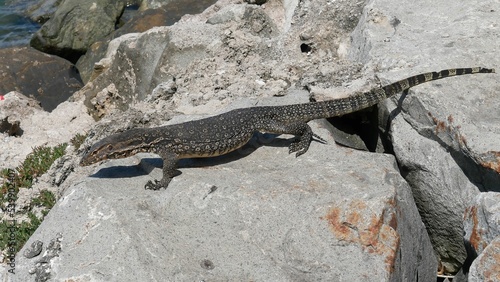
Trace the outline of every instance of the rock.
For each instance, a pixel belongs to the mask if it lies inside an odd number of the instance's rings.
[[[108,55],[96,64],[104,70],[80,92],[75,94],[74,100],[84,95],[88,107],[95,117],[101,117],[113,109],[126,109],[133,100],[144,100],[151,91],[166,80],[172,80],[173,76],[166,72],[162,71],[164,65],[168,65],[166,61],[180,59],[185,61],[177,61],[173,62],[176,66],[181,63],[188,64],[207,56],[203,49],[211,43],[207,34],[212,34],[211,39],[217,37],[218,30],[214,28],[211,30],[204,28],[202,37],[200,26],[193,25],[178,32],[188,38],[177,37],[173,41],[164,27],[157,27],[139,35],[135,34],[128,34],[125,38],[120,37],[112,41],[109,45],[116,46],[116,50],[108,51]],[[122,73],[124,79],[111,82],[109,79],[118,73]],[[119,96],[113,96],[113,91],[109,90],[111,85]],[[184,47],[184,42],[190,45]]]
[[[145,10],[151,9],[155,9],[173,2],[182,2],[178,0],[143,0],[140,2],[140,6],[139,9],[144,11]],[[200,1],[201,2],[204,0]]]
[[[58,7],[61,1],[59,0],[40,0],[28,7],[26,14],[32,21],[42,24],[46,22],[51,18],[52,18]]]
[[[470,202],[479,192],[475,186],[469,182],[468,178],[447,151],[434,141],[418,134],[414,127],[403,119],[397,118],[391,121],[392,138],[399,141],[394,143],[394,151],[400,162],[402,172],[408,182],[412,185],[413,193],[423,221],[426,226],[436,251],[440,256],[441,263],[448,274],[457,272],[467,255],[463,240],[463,214]],[[391,105],[389,109],[394,111],[395,107]],[[406,101],[414,99],[407,97]]]
[[[228,6],[224,7],[216,14],[211,17],[207,20],[207,23],[215,25],[218,24],[227,23],[233,21],[244,20],[245,12],[246,11],[248,7],[243,5],[240,5],[236,6]]]
[[[496,192],[488,192],[486,193],[481,193],[476,196],[471,206],[467,207],[464,217],[464,226],[465,234],[464,238],[471,243],[478,255],[496,238],[500,236],[500,193]]]
[[[497,119],[500,100],[495,98],[496,80],[493,75],[481,76],[472,76],[450,79],[415,87],[403,101],[394,99],[387,111],[392,115],[381,123],[389,133],[402,173],[412,188],[418,206],[436,251],[447,273],[456,273],[467,255],[463,243],[462,217],[471,200],[481,191],[499,191],[500,175],[496,169],[499,159],[494,157],[498,153],[499,124]],[[375,0],[367,3],[360,23],[353,34],[348,57],[379,70],[383,84],[414,74],[438,69],[477,65],[494,66],[500,62],[494,51],[484,46],[495,46],[498,42],[491,27],[496,21],[493,4],[480,1],[471,1],[467,7],[432,2],[422,3],[416,11],[408,12],[409,3]],[[448,24],[457,21],[461,23],[459,28]],[[477,38],[485,38],[481,45],[477,45]],[[473,57],[467,54],[481,54]],[[443,18],[442,13],[450,16]]]
[[[292,279],[313,281],[328,280],[333,276],[350,282],[364,276],[377,281],[408,279],[426,281],[435,278],[436,260],[429,240],[412,199],[410,189],[399,175],[393,158],[387,155],[366,153],[336,146],[330,136],[327,145],[314,142],[304,158],[287,154],[288,139],[259,135],[249,145],[231,154],[218,158],[185,161],[181,165],[182,174],[174,179],[168,189],[160,191],[145,191],[143,187],[147,179],[160,177],[161,162],[155,155],[145,154],[126,159],[112,161],[94,170],[92,177],[69,188],[30,240],[47,240],[62,230],[65,243],[57,260],[52,262],[51,279],[58,280],[74,279],[85,276],[90,279],[111,278],[120,280],[147,276],[159,280],[166,277],[181,280],[262,280],[285,281]],[[13,281],[31,278],[27,271],[37,261],[18,256],[16,260],[17,273]],[[307,101],[307,92],[301,91],[271,100],[272,105],[293,101]],[[313,124],[315,132],[326,138],[330,135],[318,122]],[[115,272],[125,260],[133,273],[126,271]],[[97,257],[87,252],[98,247],[102,255]],[[254,105],[256,100],[248,100],[235,107]],[[88,226],[84,230],[76,226]]]
[[[0,101],[0,120],[5,120],[4,113],[6,113],[7,121],[19,121],[19,128],[22,133],[17,136],[9,136],[5,132],[0,141],[0,145],[2,149],[0,156],[0,168],[14,168],[18,166],[32,150],[35,147],[44,145],[49,146],[55,146],[68,141],[78,133],[83,134],[90,129],[90,125],[95,121],[86,113],[86,109],[82,103],[70,102],[64,102],[50,113],[42,110],[30,100],[17,93],[13,92],[5,95],[5,100]],[[13,104],[13,107],[3,105]]]
[[[471,265],[470,271],[468,279],[469,282],[492,281],[500,281],[500,236],[498,236],[489,244]]]
[[[130,36],[126,39],[118,38],[110,43],[107,56],[97,63],[100,74],[80,92],[75,95],[74,100],[84,97],[90,110],[97,119],[106,113],[106,107],[126,109],[131,101],[142,101],[161,83],[175,79],[177,86],[177,92],[172,99],[173,103],[192,100],[194,107],[209,102],[223,101],[236,95],[245,97],[257,95],[265,96],[282,95],[287,87],[299,80],[300,76],[296,73],[291,79],[286,64],[279,63],[285,58],[286,51],[280,50],[280,42],[290,35],[283,34],[281,38],[279,32],[283,27],[277,25],[266,13],[271,12],[255,5],[244,5],[244,20],[235,20],[208,25],[203,21],[186,19],[171,27],[157,27],[134,37]],[[97,105],[92,103],[94,98],[112,83],[122,98],[116,100],[115,106]],[[239,11],[241,5],[232,4],[231,8],[215,11],[210,10],[200,15],[201,19],[214,17],[229,18],[218,14],[230,13],[233,9]],[[305,64],[306,57],[300,54],[300,48],[295,55],[301,56],[296,65]],[[186,94],[196,96],[198,92],[207,94],[201,97],[185,98]],[[119,73],[127,78],[120,80],[114,79]],[[326,64],[322,60],[318,58],[318,65]],[[298,67],[301,73],[308,71]],[[213,54],[224,54],[221,56],[213,56]],[[277,39],[269,38],[276,35]],[[259,63],[262,59],[266,63]],[[123,73],[124,68],[129,71]]]
[[[153,27],[158,26],[164,26],[173,24],[166,9],[163,7],[153,9],[149,9],[144,11],[140,11],[133,17],[121,27],[112,34],[111,37],[115,38],[128,33],[132,33],[143,32],[148,30]]]
[[[143,32],[153,27],[168,25],[170,20],[168,12],[162,7],[154,9],[150,9],[140,12],[121,27],[102,40],[92,44],[86,54],[81,57],[77,62],[77,66],[81,73],[84,82],[88,82],[91,78],[92,73],[95,67],[95,63],[102,59],[106,54],[109,43],[112,39],[119,37],[125,34],[132,33]]]
[[[95,43],[90,47],[86,54],[81,57],[76,64],[81,74],[82,78],[85,83],[92,79],[92,71],[100,71],[95,69],[95,64],[105,57],[107,48],[110,41],[125,34],[132,33],[143,32],[158,26],[168,26],[173,24],[178,21],[181,17],[188,13],[196,14],[201,12],[216,1],[214,0],[205,1],[193,0],[183,0],[181,1],[171,1],[158,8],[150,8],[146,10],[140,11],[130,20],[103,40]]]
[[[115,24],[122,13],[128,1],[124,0],[117,1],[105,0],[88,1],[72,0],[68,0],[61,3],[52,18],[45,23],[34,35],[31,40],[30,45],[39,50],[48,53],[58,55],[75,63],[81,55],[85,53],[89,46],[93,43],[105,37],[115,30]]]
[[[21,48],[10,48],[0,49],[0,93],[7,93],[11,91],[17,91],[34,98],[40,102],[43,109],[47,111],[51,111],[83,86],[78,73],[74,66],[69,62],[56,56],[48,55],[29,47],[23,47]]]
[[[475,262],[476,258],[483,252],[485,248],[497,238],[500,238],[500,204],[500,193],[494,192],[485,192],[477,195],[469,207],[467,207],[464,216],[464,228],[465,232],[464,239],[468,248],[468,258],[461,270],[453,280],[458,282],[465,281],[471,281],[467,278],[473,276],[472,280],[490,275],[486,264],[492,259],[494,260],[495,251],[486,254],[486,258],[482,257],[480,262]],[[476,263],[474,275],[470,271],[471,263]],[[479,280],[483,282],[488,280]]]
[[[29,98],[18,92],[13,91],[6,94],[0,102],[0,132],[8,135],[9,136],[20,136],[23,134],[23,130],[20,125],[22,120],[27,117],[31,116],[36,111],[41,111],[41,108],[39,104],[36,100]]]

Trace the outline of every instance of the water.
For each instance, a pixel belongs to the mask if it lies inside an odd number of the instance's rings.
[[[17,1],[15,2],[7,0],[0,0],[0,48],[3,48],[17,46],[23,46],[28,45],[32,35],[39,29],[40,25],[31,21],[23,15],[23,11],[28,7],[29,1]]]

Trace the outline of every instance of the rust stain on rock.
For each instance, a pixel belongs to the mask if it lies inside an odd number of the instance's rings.
[[[374,213],[367,204],[361,200],[354,200],[347,204],[347,208],[336,207],[332,208],[324,218],[328,223],[331,231],[338,240],[361,245],[363,251],[372,254],[377,254],[385,257],[386,270],[390,273],[393,273],[396,255],[399,250],[400,244],[400,238],[397,229],[397,219],[395,211],[395,200],[389,201],[381,214]]]
[[[489,151],[481,157],[482,161],[481,160],[481,165],[486,168],[493,170],[498,173],[500,174],[500,152],[494,151]]]
[[[473,223],[473,226],[469,240],[471,244],[477,252],[478,251],[483,250],[487,246],[486,242],[482,239],[482,233],[479,226],[477,214],[477,207],[473,206],[474,207],[467,208],[466,211],[466,218],[471,219]]]
[[[437,135],[442,132],[446,132],[449,128],[447,126],[445,122],[440,120],[436,117],[430,112],[428,112],[428,116],[429,115],[436,126],[435,130],[435,134]]]
[[[484,276],[484,281],[500,281],[500,241],[494,241],[487,247],[490,249],[488,253],[482,256],[479,264],[483,266]]]

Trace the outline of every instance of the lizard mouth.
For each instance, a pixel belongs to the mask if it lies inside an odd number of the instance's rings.
[[[144,150],[125,150],[108,153],[98,152],[94,150],[91,150],[91,151],[85,154],[82,158],[80,162],[80,166],[86,166],[94,164],[99,162],[102,161],[110,159],[120,159],[129,157],[138,153],[144,152],[148,152]]]
[[[101,161],[106,159],[108,158],[105,158],[94,153],[96,152],[91,150],[87,153],[83,155],[80,161],[80,166],[87,166]]]
[[[83,156],[79,164],[81,165],[79,166],[87,166],[97,162],[99,160],[91,161],[92,160],[88,157],[91,155],[87,154]]]

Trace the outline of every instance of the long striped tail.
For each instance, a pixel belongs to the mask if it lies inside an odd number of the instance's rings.
[[[480,73],[495,73],[495,69],[491,69],[479,67],[474,67],[472,68],[464,68],[448,69],[442,70],[438,72],[430,72],[417,75],[409,77],[386,86],[382,87],[385,93],[385,98],[388,98],[394,95],[410,88],[419,84],[448,77],[460,75]]]
[[[480,67],[475,67],[471,68],[464,68],[448,69],[437,72],[432,72],[415,75],[380,88],[376,88],[364,93],[360,92],[345,98],[297,105],[293,105],[293,109],[289,109],[298,114],[305,121],[321,118],[327,118],[355,112],[374,105],[394,95],[419,84],[452,76],[479,73],[494,73],[496,70]]]

